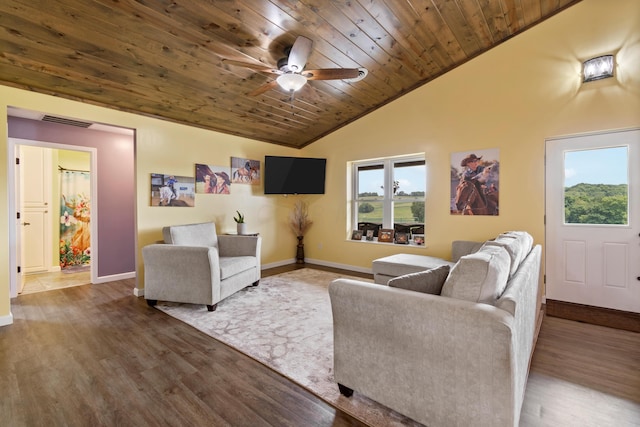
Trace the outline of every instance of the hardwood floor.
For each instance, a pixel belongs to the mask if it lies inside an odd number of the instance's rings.
[[[132,296],[133,279],[96,285],[86,285],[22,296],[12,300],[13,325],[0,328],[0,426],[156,426],[362,426],[359,422],[257,362],[156,309],[149,308],[143,299]],[[544,320],[534,355],[521,418],[521,426],[640,426],[640,334],[548,317]],[[265,276],[289,270],[294,266],[265,272]]]
[[[24,280],[24,286],[20,295],[24,295],[39,292],[47,291],[91,283],[91,271],[87,269],[77,271],[67,272],[57,271],[59,272],[49,272],[25,275]]]

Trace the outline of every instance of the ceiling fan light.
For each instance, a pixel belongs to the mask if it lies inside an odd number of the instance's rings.
[[[288,92],[296,91],[302,88],[306,84],[307,80],[305,77],[299,74],[291,73],[280,75],[276,80],[281,87]]]

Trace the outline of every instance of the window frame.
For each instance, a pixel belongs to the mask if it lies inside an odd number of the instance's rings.
[[[384,188],[383,195],[381,202],[383,206],[382,228],[394,229],[394,204],[399,201],[404,202],[423,202],[426,210],[427,178],[426,161],[424,153],[356,161],[351,162],[351,180],[352,184],[350,189],[351,195],[350,209],[351,213],[350,224],[352,225],[351,229],[357,229],[358,224],[359,204],[372,201],[359,198],[359,171],[364,168],[368,167],[379,166],[383,169],[383,184]],[[393,191],[386,191],[393,188],[394,173],[396,165],[404,163],[421,163],[425,169],[424,196],[403,196],[400,200]],[[426,216],[423,224],[426,224]]]

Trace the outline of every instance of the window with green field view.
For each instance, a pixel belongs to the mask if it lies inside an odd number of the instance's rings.
[[[372,160],[374,161],[353,162],[352,216],[351,221],[354,228],[366,229],[368,227],[376,227],[394,229],[398,231],[412,231],[424,234],[426,183],[426,169],[424,157],[412,156]]]
[[[628,225],[629,202],[628,193],[628,150],[626,146],[619,147],[592,149],[566,152],[564,158],[565,169],[564,178],[564,211],[566,224],[619,225]]]

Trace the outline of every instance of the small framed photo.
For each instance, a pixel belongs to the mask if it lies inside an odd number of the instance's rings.
[[[395,235],[395,243],[398,244],[408,244],[409,242],[409,234],[405,232],[396,232]]]
[[[363,231],[361,230],[354,230],[352,231],[351,240],[362,240],[363,235]]]
[[[393,243],[394,239],[394,230],[392,229],[380,229],[378,235],[378,241],[381,242]]]
[[[425,238],[424,234],[414,234],[413,237],[413,242],[415,245],[422,246],[425,244]]]
[[[366,231],[366,240],[369,241],[373,241],[374,239],[374,230],[370,229]]]

